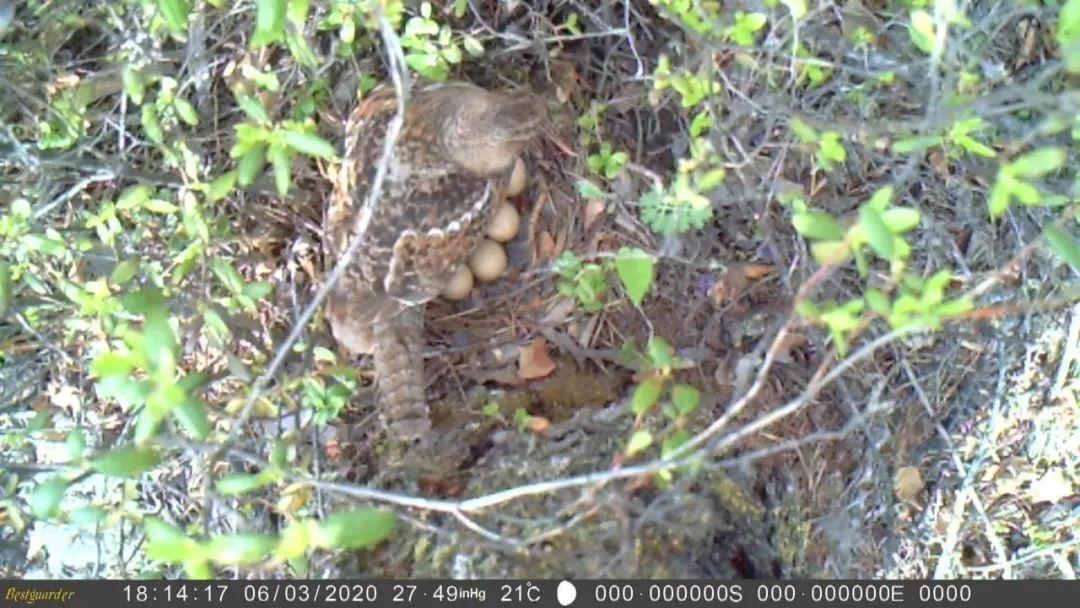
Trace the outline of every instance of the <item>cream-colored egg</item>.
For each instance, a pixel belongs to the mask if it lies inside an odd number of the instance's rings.
[[[520,195],[525,190],[527,177],[525,164],[519,156],[515,162],[505,193],[506,197],[512,197]]]
[[[512,204],[506,203],[502,203],[497,209],[487,229],[487,236],[493,240],[501,243],[505,243],[512,240],[517,236],[520,225],[520,216],[516,209]]]
[[[445,299],[451,301],[459,301],[465,299],[469,294],[473,286],[473,274],[468,266],[462,265],[454,274],[444,288],[441,295]]]
[[[469,266],[476,279],[483,282],[488,282],[496,279],[506,270],[508,259],[502,245],[489,239],[484,239],[473,253],[469,260]]]

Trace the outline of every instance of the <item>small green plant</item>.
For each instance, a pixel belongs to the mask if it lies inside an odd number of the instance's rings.
[[[829,131],[819,132],[798,118],[793,118],[790,123],[793,133],[802,143],[814,146],[814,151],[816,164],[823,170],[827,172],[832,171],[836,165],[844,163],[846,159],[846,150],[841,141],[841,134],[835,131]]]
[[[588,157],[588,167],[592,172],[602,176],[607,179],[613,179],[628,161],[629,157],[627,153],[622,151],[613,151],[611,144],[605,141],[601,146],[601,151]]]
[[[587,312],[597,312],[602,309],[609,289],[608,276],[613,269],[628,296],[635,305],[640,306],[651,287],[654,279],[655,263],[651,255],[638,248],[622,247],[613,258],[602,263],[585,262],[570,251],[564,252],[554,263],[554,271],[558,277],[557,288],[560,294],[573,299]]]
[[[1057,34],[1057,41],[1061,49],[1067,69],[1072,73],[1080,73],[1080,0],[1067,0],[1061,6],[1059,13],[1059,18]]]
[[[681,98],[682,107],[686,109],[692,109],[705,101],[711,95],[721,91],[720,84],[701,74],[693,74],[681,72],[673,73],[671,67],[670,60],[667,55],[661,55],[653,74],[654,93],[657,94],[669,88],[677,92]]]
[[[691,157],[680,161],[676,175],[667,187],[657,184],[640,198],[641,216],[651,229],[663,235],[679,234],[689,230],[702,228],[713,217],[713,205],[705,195],[721,185],[727,175],[709,142],[703,138],[691,140]]]
[[[134,437],[136,444],[145,442],[155,434],[164,420],[171,416],[190,436],[202,440],[210,433],[209,424],[203,404],[192,396],[204,380],[203,375],[195,373],[181,376],[177,364],[178,346],[165,298],[159,290],[141,290],[123,298],[124,307],[129,313],[143,316],[141,332],[121,324],[115,332],[122,338],[122,343],[96,357],[93,366],[94,374],[98,377],[97,390],[102,397],[115,399],[126,410],[138,413]]]
[[[482,44],[472,36],[466,35],[460,37],[460,43],[449,26],[440,24],[431,18],[432,10],[430,2],[422,2],[420,9],[420,14],[409,19],[401,36],[402,47],[406,49],[405,60],[409,67],[426,78],[439,81],[445,80],[452,65],[459,64],[462,60],[462,47],[473,57],[482,56],[484,51]]]
[[[828,302],[818,304],[807,300],[800,304],[799,312],[809,319],[826,326],[840,354],[846,352],[850,336],[870,322],[863,314],[867,308],[885,320],[896,331],[907,331],[940,327],[942,321],[968,312],[973,304],[966,298],[945,300],[945,290],[951,281],[952,274],[944,270],[925,280],[908,273],[906,261],[911,253],[911,247],[903,235],[916,227],[921,219],[915,208],[891,206],[892,188],[880,188],[860,209],[857,222],[845,228],[830,214],[810,209],[800,197],[789,201],[793,211],[793,224],[797,231],[811,242],[811,253],[819,264],[843,265],[849,258],[854,258],[860,277],[870,277],[871,254],[889,263],[889,278],[886,287],[867,286],[861,296],[844,303]]]
[[[1040,178],[1061,168],[1067,159],[1066,149],[1055,147],[1048,147],[1031,152],[1000,166],[992,189],[987,201],[989,214],[993,218],[1001,217],[1006,212],[1014,199],[1025,206],[1042,205],[1053,206],[1067,203],[1069,199],[1059,196],[1047,197],[1030,181]]]
[[[605,297],[608,291],[608,286],[606,278],[607,272],[601,264],[584,262],[570,251],[565,251],[554,263],[554,271],[558,277],[557,284],[557,291],[564,296],[574,299],[586,312],[597,312],[603,308]]]
[[[273,124],[258,97],[246,96],[237,101],[251,120],[235,125],[236,141],[229,155],[237,161],[237,182],[242,188],[251,185],[264,168],[268,159],[272,166],[275,186],[279,194],[284,196],[290,188],[292,176],[291,164],[294,154],[299,153],[313,158],[333,159],[337,156],[332,145],[314,132],[314,123],[288,120]]]
[[[745,47],[750,47],[754,45],[758,34],[765,26],[767,22],[767,16],[762,13],[745,13],[741,11],[736,11],[735,16],[735,22],[730,26],[723,30],[724,35],[732,40],[735,44]]]
[[[907,138],[896,141],[892,146],[892,151],[897,154],[903,155],[921,152],[933,147],[941,147],[945,149],[949,158],[955,159],[959,157],[961,150],[981,157],[992,158],[996,156],[996,151],[974,138],[974,134],[989,127],[984,120],[978,117],[958,121],[952,125],[944,135],[920,136]]]
[[[293,519],[277,538],[268,534],[245,533],[214,535],[202,540],[191,536],[182,529],[155,517],[148,517],[142,525],[147,539],[146,549],[148,557],[170,564],[182,565],[189,578],[213,578],[214,567],[254,566],[263,562],[287,562],[301,572],[307,571],[302,558],[313,549],[357,550],[370,547],[380,542],[393,532],[396,520],[394,512],[376,508],[360,508],[337,513],[324,519]]]
[[[633,389],[630,406],[636,418],[634,430],[628,440],[623,453],[629,458],[644,452],[656,442],[656,436],[642,427],[648,415],[658,407],[664,418],[659,434],[661,447],[660,458],[667,458],[690,439],[691,435],[687,429],[690,417],[701,404],[701,392],[693,386],[675,379],[675,371],[692,367],[691,363],[677,356],[668,342],[661,337],[654,337],[647,343],[646,353],[637,353],[631,349],[627,351],[635,363],[632,364],[641,380]],[[670,481],[671,471],[664,471],[661,475],[661,480]]]
[[[653,4],[659,7],[661,14],[688,29],[698,35],[704,35],[712,32],[719,22],[720,13],[718,4],[714,2],[697,2],[690,0],[652,0]]]

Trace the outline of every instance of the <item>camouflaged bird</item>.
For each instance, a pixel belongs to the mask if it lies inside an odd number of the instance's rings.
[[[409,99],[402,128],[374,215],[353,262],[328,297],[325,311],[335,339],[352,354],[373,353],[380,398],[379,415],[391,436],[404,441],[419,438],[430,428],[423,367],[423,304],[437,296],[479,243],[506,186],[519,152],[549,124],[546,104],[533,93],[494,93],[466,83],[446,83],[415,88]],[[388,126],[399,106],[392,88],[377,89],[357,106],[347,121],[344,160],[324,222],[327,241],[327,268],[332,268],[353,238],[358,213],[365,206],[383,149]]]

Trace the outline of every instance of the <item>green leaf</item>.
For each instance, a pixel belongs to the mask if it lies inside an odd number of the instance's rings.
[[[22,244],[30,250],[37,251],[54,256],[61,256],[65,254],[67,250],[64,242],[41,234],[25,234],[22,238]]]
[[[206,554],[212,561],[220,565],[253,565],[268,557],[277,545],[277,540],[273,537],[268,535],[251,533],[241,533],[216,536],[207,543]]]
[[[54,476],[36,486],[30,496],[29,503],[34,517],[41,519],[52,519],[58,515],[60,503],[68,486],[68,482],[59,476]]]
[[[130,66],[126,66],[122,72],[122,79],[124,90],[133,103],[137,105],[141,105],[145,96],[145,84],[143,79],[137,70]]]
[[[82,459],[86,444],[85,435],[81,429],[73,429],[68,435],[65,442],[65,446],[68,453],[68,458],[73,462],[77,462]]]
[[[1009,184],[1015,182],[1016,180],[1004,172],[999,172],[999,175],[987,200],[988,212],[992,218],[998,218],[1002,216],[1008,208],[1011,200],[1011,195]]]
[[[947,301],[940,304],[933,309],[933,313],[943,318],[951,318],[965,314],[973,309],[973,304],[969,298],[959,298],[958,299]]]
[[[797,21],[803,17],[807,12],[807,5],[806,0],[783,0],[783,4],[788,7],[794,21]]]
[[[688,430],[680,428],[675,431],[663,439],[661,450],[661,457],[667,459],[679,448],[687,443],[692,438]]]
[[[1066,159],[1066,152],[1064,148],[1054,147],[1050,147],[1037,150],[1024,155],[1009,163],[1006,167],[1007,171],[1014,176],[1031,179],[1040,177],[1056,170],[1062,166]]]
[[[921,298],[920,303],[927,306],[939,303],[943,300],[945,291],[952,279],[952,273],[948,270],[940,270],[925,281]]]
[[[925,10],[920,9],[912,11],[910,19],[911,23],[909,31],[910,36],[914,44],[921,50],[928,55],[933,54],[937,48],[936,25],[933,17]]]
[[[622,283],[631,299],[636,305],[640,306],[652,283],[654,270],[654,261],[646,252],[638,248],[623,247],[618,251],[615,263],[616,271]]]
[[[133,478],[157,465],[160,460],[156,453],[148,449],[143,449],[132,446],[128,446],[112,450],[89,462],[91,466],[97,472],[108,476]]]
[[[982,143],[968,136],[961,136],[956,138],[957,143],[967,151],[973,154],[984,157],[991,158],[996,157],[996,151]]]
[[[346,511],[331,516],[321,523],[315,536],[316,545],[324,548],[347,549],[359,549],[373,546],[390,535],[394,530],[396,518],[392,511],[375,508],[365,508]]]
[[[191,11],[191,4],[189,0],[159,0],[158,3],[162,16],[168,28],[173,34],[182,35],[187,31],[188,23],[188,18]]]
[[[887,295],[882,290],[875,288],[868,288],[864,294],[864,300],[869,308],[882,317],[886,317],[890,314],[891,304]]]
[[[793,225],[798,232],[808,239],[819,241],[831,241],[843,239],[844,230],[836,220],[829,214],[818,211],[805,211],[794,214],[792,221]]]
[[[700,402],[701,395],[699,390],[690,385],[681,383],[675,385],[672,390],[672,401],[680,415],[686,415],[696,410]]]
[[[465,49],[472,57],[481,57],[484,53],[484,46],[479,40],[469,35],[465,35],[462,41]]]
[[[146,555],[152,559],[160,560],[169,563],[180,563],[191,558],[193,553],[198,549],[197,544],[192,540],[179,528],[167,523],[156,517],[147,517],[143,523],[143,528],[147,538]]]
[[[234,169],[223,174],[211,182],[206,191],[206,197],[209,202],[215,202],[225,198],[230,195],[237,183],[239,171]]]
[[[1011,194],[1017,198],[1022,204],[1030,206],[1038,204],[1042,202],[1042,195],[1038,188],[1031,184],[1020,180],[1015,180],[1011,185]]]
[[[242,293],[245,283],[241,275],[230,262],[224,259],[216,259],[211,262],[211,268],[213,272],[227,289],[234,295]]]
[[[100,378],[113,377],[121,377],[125,376],[131,372],[135,365],[132,357],[123,355],[109,351],[101,354],[96,357],[92,365],[93,372]]]
[[[900,140],[893,143],[891,147],[894,154],[904,155],[922,151],[939,145],[943,142],[943,138],[939,136],[918,136]]]
[[[209,434],[211,430],[204,406],[199,402],[193,399],[185,399],[172,410],[173,416],[187,434],[198,440],[204,440]]]
[[[726,171],[722,168],[717,168],[707,172],[698,179],[696,183],[696,187],[701,193],[706,193],[716,188],[723,182],[726,177]]]
[[[578,192],[583,198],[590,199],[604,199],[604,193],[594,184],[591,181],[582,179],[576,182],[576,188]]]
[[[794,135],[803,143],[809,143],[816,142],[818,138],[817,132],[810,126],[799,118],[792,118],[790,122],[790,126]]]
[[[1060,256],[1071,266],[1076,270],[1080,270],[1080,241],[1074,238],[1064,231],[1053,225],[1049,225],[1045,229],[1047,241],[1051,249]]]
[[[1065,58],[1065,62],[1068,70],[1073,73],[1080,73],[1080,0],[1067,0],[1060,8],[1058,21],[1057,42]]]
[[[867,204],[860,209],[860,223],[866,232],[869,245],[881,258],[888,260],[894,259],[895,253],[893,245],[893,236],[884,221],[880,213]]]
[[[116,206],[116,210],[125,210],[142,207],[150,198],[153,190],[150,186],[144,185],[136,185],[125,189],[117,199]]]
[[[244,95],[237,100],[238,107],[252,120],[260,124],[268,124],[270,119],[262,103],[261,99],[253,95]],[[254,125],[245,125],[250,129]],[[241,125],[237,125],[237,129],[240,129]],[[251,130],[253,134],[258,131]]]
[[[103,508],[95,506],[86,506],[74,510],[69,514],[68,519],[73,524],[84,527],[90,527],[95,526],[104,521],[108,514]]]
[[[326,159],[332,159],[336,157],[336,153],[332,144],[317,135],[297,131],[287,130],[283,132],[284,142],[291,148],[296,151],[311,157]]]
[[[647,379],[636,386],[632,398],[631,406],[632,410],[635,415],[640,415],[646,413],[657,402],[664,387],[664,379],[657,377],[653,377]]]
[[[421,75],[431,80],[440,82],[446,79],[449,71],[449,67],[445,62],[441,61],[438,55],[418,52],[413,52],[405,55],[406,64],[412,69]]]
[[[264,472],[259,474],[247,474],[237,473],[224,476],[216,482],[216,487],[218,492],[225,496],[236,496],[252,492],[258,490],[275,481],[276,476],[272,475],[267,475]]]
[[[310,0],[289,0],[287,12],[288,19],[298,26],[303,26],[306,22],[310,9]]]
[[[138,271],[140,264],[139,260],[131,259],[122,261],[115,266],[110,276],[110,282],[116,285],[123,285],[130,281]]]
[[[265,165],[266,145],[261,143],[255,145],[246,153],[240,159],[237,166],[238,176],[238,184],[242,187],[246,187],[250,186],[262,171]]]
[[[162,199],[150,198],[143,206],[143,208],[151,212],[170,215],[175,213],[180,209],[175,205]]]
[[[892,186],[884,186],[876,191],[867,202],[866,205],[879,212],[884,212],[889,205],[893,194],[893,190]]]
[[[663,368],[670,368],[675,366],[677,362],[674,355],[674,351],[668,342],[659,336],[652,337],[647,345],[648,356],[650,360],[656,367]]]
[[[291,156],[286,148],[276,145],[270,145],[268,155],[272,165],[275,185],[276,189],[280,196],[285,196],[287,193],[291,184]]]
[[[181,119],[190,126],[197,126],[199,123],[199,117],[193,105],[185,99],[181,97],[176,97],[173,102],[174,108]]]
[[[833,265],[843,263],[851,252],[850,248],[846,242],[842,241],[823,241],[811,243],[811,251],[812,255],[817,262],[822,265]]]
[[[286,14],[286,0],[256,0],[256,21],[255,30],[251,39],[251,47],[258,48],[283,40]]]
[[[901,234],[914,228],[919,224],[921,217],[919,211],[913,208],[901,207],[887,208],[882,215],[882,219],[890,232],[894,234]]]
[[[625,451],[626,456],[632,456],[648,448],[653,443],[653,438],[650,432],[646,430],[637,430],[630,438],[627,444]]]
[[[146,134],[153,142],[160,144],[164,142],[164,134],[159,121],[156,108],[154,104],[147,104],[142,106],[141,117],[141,123]]]
[[[11,268],[11,264],[5,260],[0,260],[0,319],[4,316],[8,310],[13,300],[13,286]]]

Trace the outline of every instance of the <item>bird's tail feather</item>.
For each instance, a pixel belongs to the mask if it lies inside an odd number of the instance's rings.
[[[424,348],[423,333],[424,318],[422,306],[412,306],[397,303],[384,307],[375,317],[373,327],[375,338],[374,362],[380,398],[379,409],[380,418],[391,436],[402,441],[414,440],[425,434],[430,428],[424,370],[423,352]]]

